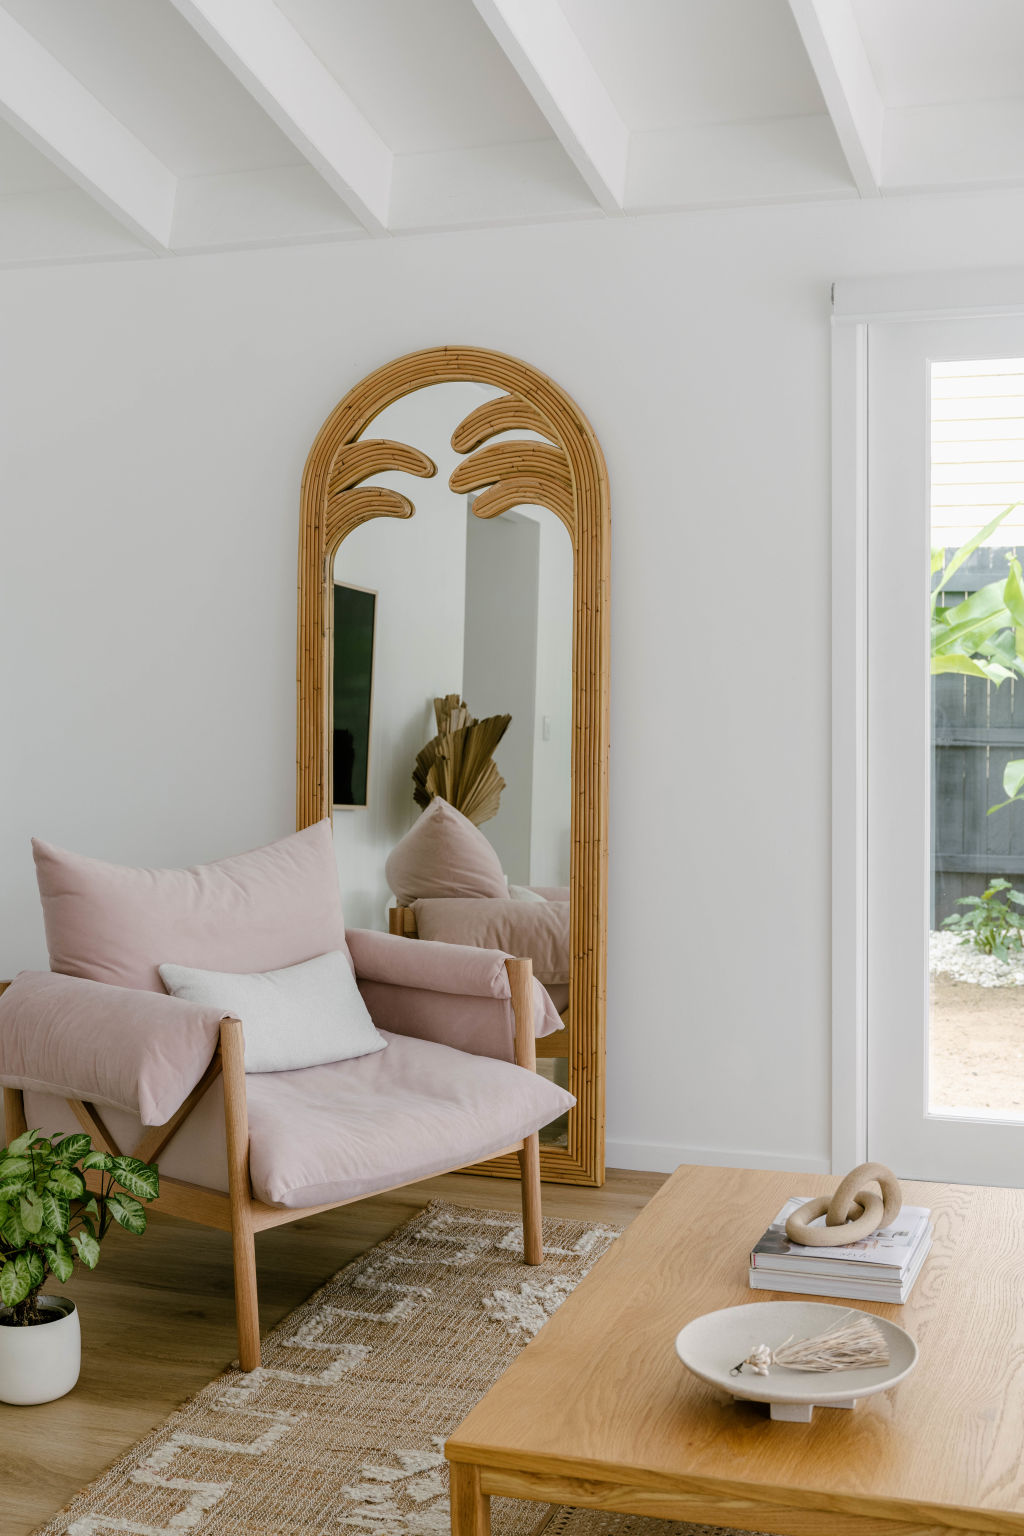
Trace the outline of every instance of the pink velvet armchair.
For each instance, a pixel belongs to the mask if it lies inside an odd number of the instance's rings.
[[[374,932],[344,931],[330,831],[325,822],[263,850],[189,870],[130,870],[37,845],[36,856],[52,971],[21,973],[0,996],[0,1072],[8,1140],[31,1124],[49,1132],[85,1128],[99,1149],[158,1162],[162,1179],[157,1209],[232,1233],[239,1362],[248,1371],[260,1365],[255,1235],[262,1230],[514,1150],[520,1162],[525,1261],[542,1262],[538,1129],[572,1105],[571,1097],[535,1072],[535,1039],[561,1026],[528,961],[485,949],[407,940]],[[360,993],[388,1048],[354,1058],[286,1071],[245,1073],[245,1020],[163,993],[155,967],[168,961],[241,973],[294,965],[344,945],[351,958]]]

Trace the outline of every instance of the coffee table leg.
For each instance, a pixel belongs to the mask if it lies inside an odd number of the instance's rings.
[[[478,1466],[460,1463],[450,1463],[451,1527],[452,1536],[490,1536],[491,1529],[490,1512],[490,1497],[482,1492],[480,1470]]]

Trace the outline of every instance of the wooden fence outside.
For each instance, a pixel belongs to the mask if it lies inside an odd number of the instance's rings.
[[[981,894],[993,877],[1005,877],[1024,893],[1024,805],[1015,805],[988,814],[989,807],[1004,801],[1003,774],[1007,762],[1024,757],[1024,681],[1007,681],[996,687],[983,679],[944,674],[932,678],[933,777],[932,810],[934,862],[933,927],[938,928],[946,916],[957,910],[958,897]],[[1016,546],[977,549],[952,578],[946,603],[952,604],[1007,573],[1007,557],[1019,553]],[[947,563],[955,551],[946,550]]]

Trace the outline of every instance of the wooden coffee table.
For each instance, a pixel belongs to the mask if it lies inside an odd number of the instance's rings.
[[[455,1536],[488,1536],[490,1496],[496,1495],[793,1536],[923,1536],[1024,1533],[1024,1192],[1012,1190],[904,1183],[906,1201],[932,1207],[936,1230],[934,1246],[906,1306],[854,1303],[900,1322],[920,1343],[920,1362],[904,1383],[847,1411],[818,1407],[810,1425],[769,1421],[767,1406],[733,1401],[687,1373],[674,1355],[674,1334],[690,1319],[720,1307],[785,1296],[747,1287],[747,1252],[789,1195],[828,1193],[836,1180],[802,1174],[685,1167],[677,1171],[446,1443],[452,1482],[452,1530]]]

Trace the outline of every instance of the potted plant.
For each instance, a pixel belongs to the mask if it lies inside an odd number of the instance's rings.
[[[31,1129],[0,1150],[0,1401],[15,1404],[42,1403],[63,1396],[75,1386],[80,1370],[80,1334],[77,1310],[71,1299],[41,1294],[48,1275],[63,1283],[71,1277],[77,1262],[95,1269],[102,1240],[113,1222],[138,1235],[145,1230],[147,1217],[142,1201],[156,1198],[159,1191],[158,1169],[137,1159],[94,1150],[89,1135],[75,1132],[52,1140]],[[99,1188],[90,1194],[84,1175],[90,1169],[100,1173]]]

